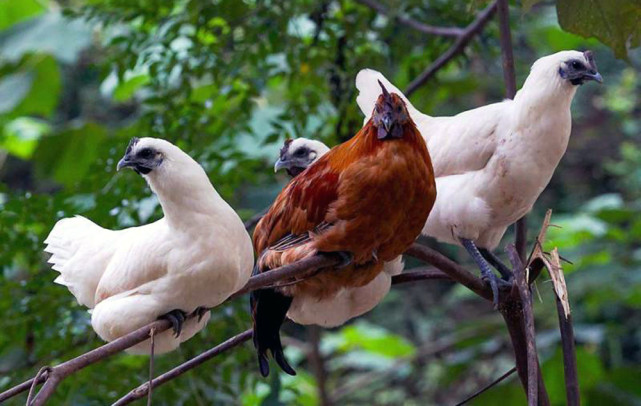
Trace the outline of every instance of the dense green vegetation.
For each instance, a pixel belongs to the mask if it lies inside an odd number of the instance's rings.
[[[0,0],[0,315],[0,392],[34,375],[40,366],[60,362],[102,344],[90,328],[89,315],[64,287],[51,283],[56,274],[47,267],[42,241],[59,218],[79,213],[108,228],[121,228],[145,223],[161,217],[160,206],[143,181],[133,173],[115,173],[115,165],[132,136],[162,137],[176,143],[203,164],[217,190],[246,218],[268,205],[285,181],[271,170],[279,146],[286,137],[310,136],[333,144],[354,134],[363,122],[355,102],[354,76],[364,66],[378,69],[403,88],[451,45],[453,39],[426,35],[351,0],[332,1],[138,0]],[[585,404],[641,404],[641,96],[640,73],[641,7],[635,0],[536,2],[512,3],[512,31],[519,86],[536,58],[563,49],[592,49],[606,84],[582,86],[573,105],[573,133],[567,154],[530,218],[530,233],[533,237],[547,207],[555,210],[548,247],[558,246],[562,255],[574,263],[565,267],[577,337],[581,394]],[[320,348],[327,358],[328,390],[338,404],[453,404],[514,365],[510,346],[501,317],[464,288],[439,281],[395,288],[378,308],[346,326],[323,333]],[[310,343],[305,327],[288,325],[289,356],[298,363],[298,377],[273,374],[270,380],[259,379],[251,346],[246,345],[154,391],[154,404],[318,404],[315,378],[307,360]],[[450,114],[501,99],[504,95],[497,24],[493,20],[468,48],[410,97],[418,109],[437,115]],[[60,385],[53,404],[100,405],[114,400],[147,379],[147,357],[122,354],[83,371]],[[539,348],[545,379],[553,404],[565,404],[557,318],[550,284],[541,277],[535,306]],[[164,371],[250,326],[245,297],[214,311],[208,328],[175,352],[156,359],[156,371]],[[485,2],[429,1],[386,1],[389,8],[427,24],[465,27]],[[480,397],[475,404],[517,404],[525,399],[518,380],[514,378]],[[440,246],[448,255],[460,256],[455,247]]]

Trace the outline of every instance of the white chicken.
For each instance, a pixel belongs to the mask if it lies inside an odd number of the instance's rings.
[[[468,251],[480,268],[483,278],[491,283],[496,305],[498,280],[489,268],[488,261],[506,277],[510,274],[491,251],[498,245],[508,226],[529,212],[537,199],[549,182],[567,147],[571,131],[571,104],[578,86],[589,80],[602,81],[591,52],[563,51],[539,59],[534,63],[524,84],[513,100],[506,100],[467,111],[451,117],[434,117],[421,113],[404,97],[409,113],[426,140],[431,155],[436,178],[437,198],[422,233],[444,242],[461,245]],[[391,92],[403,94],[378,71],[366,69],[357,74],[356,85],[359,91],[357,102],[364,115],[369,116],[381,91],[378,80]]]
[[[97,334],[106,341],[111,341],[137,329],[161,317],[169,319],[174,329],[155,335],[155,354],[171,351],[205,327],[211,314],[206,309],[221,303],[248,281],[253,267],[253,251],[250,238],[237,214],[217,193],[201,166],[188,155],[172,144],[164,140],[151,138],[133,138],[117,168],[129,167],[144,177],[162,205],[164,217],[151,224],[120,230],[107,230],[82,217],[67,218],[58,221],[45,241],[45,251],[52,254],[49,261],[60,274],[55,281],[66,286],[79,302],[92,310],[91,323]],[[129,349],[129,353],[146,354],[150,352],[150,339]],[[185,318],[197,310],[200,317]]]
[[[390,289],[392,276],[400,274],[405,266],[401,255],[393,260],[384,264],[383,272],[379,273],[371,282],[361,287],[343,289],[331,297],[320,300],[314,299],[307,296],[295,296],[286,316],[298,324],[307,325],[312,324],[327,327],[333,327],[341,325],[350,319],[361,315],[373,309],[386,296]],[[289,175],[293,177],[299,174],[330,149],[322,142],[301,137],[293,140],[287,140],[280,151],[280,156],[274,165],[275,171],[285,169]]]

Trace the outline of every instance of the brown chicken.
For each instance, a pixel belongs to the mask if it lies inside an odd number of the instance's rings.
[[[254,333],[253,338],[257,351],[260,371],[264,377],[269,373],[267,349],[285,373],[296,374],[284,357],[279,331],[294,296],[305,295],[321,299],[343,288],[364,286],[381,272],[384,262],[393,260],[407,249],[420,233],[435,200],[436,192],[432,166],[425,142],[409,115],[404,102],[397,94],[389,94],[382,84],[383,94],[378,98],[372,117],[354,138],[333,148],[289,183],[278,196],[268,212],[258,224],[254,233],[254,247],[259,256],[254,273],[261,273],[317,254],[338,255],[342,263],[334,269],[324,271],[308,279],[274,289],[264,289],[251,292],[251,303]]]

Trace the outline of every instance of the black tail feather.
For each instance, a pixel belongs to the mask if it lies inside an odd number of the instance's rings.
[[[280,328],[285,319],[288,310],[292,302],[292,298],[284,295],[273,289],[263,289],[251,292],[250,297],[250,301],[253,320],[253,339],[254,345],[257,351],[259,368],[262,376],[266,377],[269,373],[269,365],[267,355],[267,351],[269,350],[277,363],[285,373],[292,375],[296,375],[295,371],[288,363],[284,355],[282,345],[279,334]]]

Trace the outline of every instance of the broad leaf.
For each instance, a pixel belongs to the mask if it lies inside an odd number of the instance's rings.
[[[580,35],[584,37],[595,37],[613,49],[617,58],[626,58],[628,50],[641,45],[641,2],[634,0],[558,0],[557,7],[559,22],[563,29]]]

